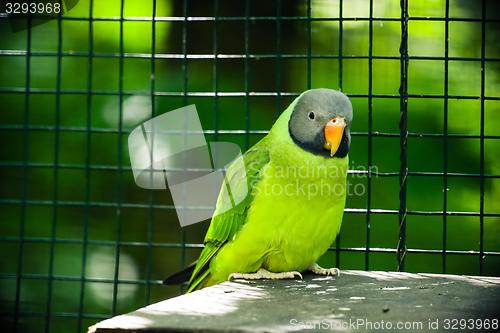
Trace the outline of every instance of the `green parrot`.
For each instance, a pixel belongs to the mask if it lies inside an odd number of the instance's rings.
[[[248,186],[248,194],[244,200],[231,209],[221,213],[222,200],[227,200],[228,187],[223,184],[212,220],[204,240],[205,245],[197,261],[184,271],[184,276],[190,276],[187,288],[188,292],[233,279],[280,279],[302,277],[301,272],[308,270],[321,275],[339,275],[338,268],[325,269],[315,263],[334,241],[340,230],[346,198],[346,179],[348,167],[348,155],[350,144],[350,127],[353,117],[352,106],[347,96],[338,91],[323,88],[307,90],[298,96],[280,116],[267,135],[243,155],[243,163],[235,163],[227,169],[226,179],[231,178],[229,191],[239,190],[235,186]],[[164,281],[165,285],[179,282],[180,272]],[[238,177],[237,167],[245,166],[246,177]]]

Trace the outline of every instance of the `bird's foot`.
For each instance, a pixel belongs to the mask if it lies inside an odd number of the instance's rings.
[[[314,263],[307,269],[317,275],[336,276],[340,276],[340,270],[337,268],[331,268],[327,269],[320,266],[316,263]]]
[[[247,279],[251,280],[262,279],[270,279],[274,280],[283,279],[293,279],[296,277],[302,278],[301,273],[296,271],[282,272],[277,273],[268,271],[262,268],[257,271],[258,272],[252,273],[232,273],[228,276],[228,280],[237,279]]]

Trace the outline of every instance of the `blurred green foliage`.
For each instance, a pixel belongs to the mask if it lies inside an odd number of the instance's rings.
[[[247,136],[223,130],[268,130],[282,110],[293,100],[293,96],[184,96],[183,92],[302,92],[308,88],[308,59],[286,55],[308,55],[308,20],[277,20],[157,21],[155,25],[154,52],[159,56],[152,61],[152,22],[131,19],[123,22],[123,51],[127,57],[120,58],[120,21],[89,20],[89,0],[82,0],[64,16],[85,19],[62,20],[59,30],[56,19],[33,27],[31,31],[31,58],[11,51],[27,49],[27,30],[12,32],[8,20],[0,19],[0,110],[1,128],[0,247],[4,256],[0,264],[0,291],[3,316],[12,316],[16,298],[16,274],[23,265],[20,293],[21,329],[32,332],[43,331],[50,287],[52,312],[69,314],[50,317],[51,331],[83,331],[100,317],[112,316],[116,257],[119,249],[119,260],[116,312],[121,313],[178,294],[180,289],[147,283],[169,275],[197,257],[199,247],[172,247],[168,244],[201,244],[208,222],[180,229],[168,191],[145,191],[135,185],[129,166],[127,132],[151,117],[188,104],[196,104],[205,129],[217,131],[206,139],[236,142],[245,150],[263,136],[253,133]],[[444,155],[444,76],[444,61],[433,58],[445,56],[445,21],[409,20],[409,55],[422,57],[410,60],[408,85],[410,95],[437,95],[433,97],[410,97],[408,104],[408,128],[411,133],[438,134],[434,137],[410,136],[408,143],[408,170],[441,173],[446,158],[449,173],[480,174],[480,99],[450,98],[448,102],[448,133],[476,136],[472,138],[448,137],[448,155]],[[339,21],[311,21],[311,87],[341,88],[351,98],[355,112],[353,132],[369,132],[369,100],[355,95],[368,94],[369,60],[348,57],[369,55],[370,38],[368,20],[349,20],[342,23],[342,54],[347,57],[339,60]],[[374,20],[372,55],[394,57],[373,59],[373,67],[372,132],[395,133],[397,136],[372,136],[372,164],[380,172],[399,172],[399,105],[401,25],[396,21]],[[408,176],[407,205],[411,211],[437,211],[480,212],[480,182],[478,177],[449,177],[446,190],[441,175]],[[478,97],[481,92],[481,21],[450,21],[449,26],[449,56],[459,58],[448,61],[448,95]],[[411,249],[441,250],[443,246],[443,216],[408,215],[407,222],[407,246]],[[447,216],[447,250],[479,251],[480,241],[479,216]],[[398,241],[398,215],[370,214],[370,247],[395,249]],[[373,177],[371,183],[371,209],[399,209],[399,178],[395,177]],[[243,1],[218,1],[218,16],[277,16],[277,1],[252,1],[246,9]],[[346,213],[342,229],[341,247],[365,248],[366,241],[366,214]],[[405,268],[413,272],[442,272],[442,255],[408,253]],[[479,274],[479,255],[449,254],[446,258],[446,273]],[[445,16],[445,0],[409,1],[409,16],[440,18]],[[325,266],[339,265],[342,269],[365,269],[364,252],[341,252],[339,264],[333,251],[321,258]],[[500,175],[500,139],[484,139],[484,172],[491,175]],[[500,251],[500,217],[487,215],[484,219],[484,251]],[[500,213],[500,178],[484,179],[484,213]],[[354,136],[350,153],[351,169],[368,168],[368,136]],[[500,100],[484,101],[484,135],[499,136]],[[480,1],[450,0],[450,18],[481,18]],[[500,59],[499,21],[485,23],[485,57]],[[485,96],[500,98],[499,61],[485,61]],[[120,0],[93,1],[92,18],[120,17]],[[311,16],[315,18],[339,17],[339,1],[312,0]],[[123,11],[124,17],[152,17],[152,1],[125,0]],[[374,1],[373,16],[381,18],[400,18],[399,0]],[[370,253],[370,270],[396,270],[396,253]],[[343,17],[369,17],[369,0],[343,1]],[[157,17],[183,17],[183,2],[157,0]],[[187,16],[214,16],[213,1],[189,1]],[[307,16],[306,2],[282,2],[280,16]],[[484,256],[484,275],[500,275],[500,256]],[[366,208],[368,195],[348,197],[347,208]],[[499,20],[500,11],[495,1],[487,1],[487,18]],[[24,220],[24,255],[19,263],[21,224]],[[256,55],[245,60],[244,56],[213,59],[212,54]],[[351,175],[348,181],[367,185],[367,178]],[[88,233],[89,246],[82,245],[86,229]],[[122,118],[120,114],[120,81],[122,85]],[[63,56],[58,61],[59,35]],[[28,77],[31,94],[24,95]],[[443,207],[443,191],[447,192],[447,206]],[[59,83],[62,94],[54,94]],[[78,312],[84,315],[79,327]],[[183,51],[192,56],[184,61]]]

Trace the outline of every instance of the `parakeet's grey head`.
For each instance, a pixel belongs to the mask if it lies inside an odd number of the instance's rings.
[[[309,90],[300,96],[294,108],[290,117],[288,126],[290,135],[295,143],[304,149],[312,153],[319,155],[339,157],[344,157],[348,154],[350,145],[350,127],[353,116],[351,101],[342,93],[334,90],[321,88]]]

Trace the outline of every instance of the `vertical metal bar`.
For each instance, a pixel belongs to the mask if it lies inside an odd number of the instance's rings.
[[[311,54],[312,50],[312,41],[311,20],[311,0],[307,0],[307,89],[311,89],[311,66],[312,58]]]
[[[373,128],[372,119],[372,106],[373,102],[372,99],[373,83],[372,85],[373,77],[373,58],[372,60],[373,52],[373,0],[370,0],[369,17],[369,30],[368,69],[369,73],[368,80],[368,167],[367,190],[367,209],[365,223],[366,221],[366,233],[365,256],[365,270],[369,270],[370,242],[370,233],[371,223],[370,219],[371,207],[371,198],[372,180],[371,176],[372,156],[372,132]]]
[[[184,0],[183,5],[183,17],[184,15],[182,30],[182,45],[183,59],[182,63],[183,79],[183,105],[187,105],[188,101],[188,72],[187,49],[187,36],[188,0]],[[186,259],[186,239],[187,237],[185,228],[181,228],[181,258],[180,262],[181,268],[185,267]],[[183,285],[180,288],[181,293],[183,290]]]
[[[86,266],[88,247],[88,238],[90,209],[90,195],[91,191],[90,187],[91,181],[91,143],[92,135],[91,128],[92,124],[91,120],[92,100],[92,93],[91,95],[93,77],[92,73],[93,69],[93,54],[94,50],[93,39],[93,0],[89,0],[89,27],[88,31],[89,47],[89,53],[87,61],[88,69],[87,75],[86,114],[86,146],[85,169],[85,205],[84,209],[83,242],[81,272],[78,318],[77,323],[77,333],[82,332],[82,326],[84,306],[85,288]]]
[[[218,26],[218,9],[219,5],[218,0],[214,0],[214,13],[213,36],[213,51],[214,55],[213,70],[213,78],[214,100],[214,140],[218,139],[219,118],[218,111],[219,102],[218,93],[218,36],[217,32]]]
[[[479,274],[483,276],[484,245],[484,127],[485,95],[485,59],[486,53],[485,49],[486,43],[486,39],[485,35],[486,31],[486,1],[482,0],[482,10],[481,33],[481,97],[480,104],[481,102],[480,135],[480,217],[480,227],[479,270]]]
[[[30,62],[31,58],[31,43],[32,33],[31,29],[32,25],[31,15],[27,16],[26,58],[25,67],[26,65],[25,79],[24,102],[23,145],[22,181],[21,197],[22,199],[20,217],[19,236],[19,246],[17,262],[18,263],[16,279],[15,304],[14,315],[14,332],[18,332],[20,311],[22,275],[23,271],[25,236],[26,213],[28,186],[28,173],[27,175],[29,158],[29,126],[30,88],[31,82],[30,78],[31,70]]]
[[[56,111],[55,119],[54,148],[54,159],[53,182],[53,199],[52,216],[49,259],[48,280],[47,296],[45,322],[45,332],[50,332],[50,325],[52,309],[52,300],[53,278],[54,262],[57,224],[58,204],[59,167],[59,154],[60,132],[60,112],[61,82],[62,48],[62,25],[61,12],[59,12],[57,20],[57,26],[58,34],[57,41],[58,45],[57,52],[56,94],[56,99],[55,103]]]
[[[397,251],[398,271],[404,271],[406,251],[406,226],[407,208],[406,203],[407,181],[408,172],[407,161],[407,142],[408,138],[407,121],[408,93],[408,67],[409,63],[408,58],[408,0],[400,0],[401,10],[401,33],[400,56],[400,86],[399,90],[400,100],[400,119],[399,123],[400,135],[400,173],[399,177],[400,181],[399,199],[400,201],[398,218],[399,220],[399,237]]]
[[[244,63],[245,93],[245,149],[248,149],[250,146],[250,116],[249,93],[249,83],[250,79],[249,60],[249,14],[250,0],[245,0],[245,34],[244,38],[245,56]]]
[[[445,51],[444,74],[444,103],[443,107],[444,112],[443,117],[443,214],[442,227],[443,231],[442,242],[442,273],[446,273],[446,261],[447,239],[447,203],[448,181],[448,82],[449,44],[449,0],[446,0],[445,9]]]
[[[281,1],[277,0],[276,5],[276,51],[277,55],[276,64],[276,90],[277,94],[276,103],[275,118],[277,118],[281,112],[282,107],[281,84],[282,57],[281,56]]]
[[[338,39],[339,55],[338,62],[339,70],[338,74],[339,90],[342,91],[343,89],[343,83],[342,79],[343,75],[343,22],[343,0],[340,0],[339,5],[339,41]],[[340,269],[340,258],[341,236],[339,232],[336,239],[336,267]]]
[[[119,283],[118,282],[119,278],[121,243],[122,213],[122,193],[123,185],[122,146],[123,122],[123,82],[124,60],[124,45],[123,38],[124,12],[125,0],[121,0],[120,10],[119,41],[119,84],[118,88],[119,106],[118,137],[118,144],[117,148],[118,150],[117,165],[117,179],[116,194],[117,206],[116,210],[117,224],[115,246],[115,263],[113,287],[112,310],[112,316],[116,315],[117,311],[117,299]]]
[[[155,191],[149,191],[149,214],[147,232],[147,262],[146,283],[145,304],[150,304],[151,288],[151,284],[153,253],[153,244],[152,246],[153,239],[155,210],[154,209]],[[151,37],[151,60],[150,69],[151,73],[150,78],[150,88],[151,110],[151,118],[155,118],[155,107],[156,103],[155,98],[155,82],[156,69],[155,65],[156,57],[156,0],[152,0],[152,19],[151,26],[152,30]],[[154,141],[154,134],[152,138]],[[151,162],[153,159],[151,155]]]
[[[343,86],[343,0],[340,0],[339,5],[339,41],[338,39],[339,46],[338,44],[339,50],[339,56],[338,60],[339,70],[338,74],[339,90],[341,90],[342,92]]]

